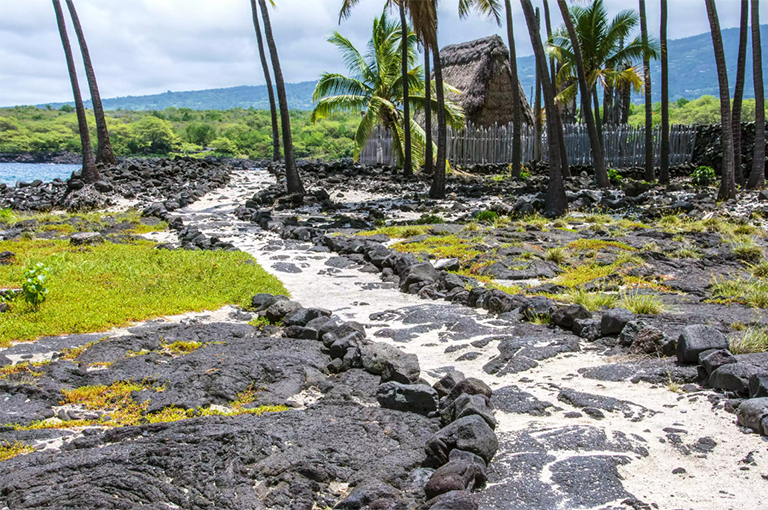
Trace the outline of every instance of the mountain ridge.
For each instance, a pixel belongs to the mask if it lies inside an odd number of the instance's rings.
[[[169,107],[188,108],[195,110],[224,110],[232,108],[246,108],[269,109],[266,85],[254,86],[243,86],[192,91],[167,92],[153,95],[131,96],[103,99],[105,110],[162,110]],[[719,95],[715,62],[709,32],[686,38],[669,41],[670,69],[670,101],[682,98],[692,100],[704,95]],[[290,109],[309,110],[313,108],[312,96],[316,81],[285,84]],[[722,31],[732,94],[736,72],[739,28],[730,28]],[[535,83],[534,56],[518,58],[518,73],[526,94],[530,95]],[[660,102],[660,62],[652,60],[653,102]],[[752,80],[752,61],[750,56],[747,60],[744,98],[754,98],[754,86]],[[768,23],[761,26],[763,54],[768,55]],[[73,105],[72,102],[35,105],[41,108],[48,106],[58,108],[65,104]],[[640,94],[634,94],[633,101],[642,103],[644,97]],[[768,67],[764,59],[764,71],[768,76]],[[85,107],[92,107],[89,99]],[[751,49],[751,32],[748,43]]]

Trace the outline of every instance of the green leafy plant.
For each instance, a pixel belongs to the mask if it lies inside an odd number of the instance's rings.
[[[624,177],[620,174],[618,170],[614,169],[608,169],[607,172],[608,177],[610,181],[622,181]]]
[[[708,186],[714,182],[716,178],[715,170],[711,167],[703,166],[699,166],[691,175],[691,179],[694,185],[701,186]]]
[[[24,281],[22,287],[22,291],[26,302],[36,310],[39,309],[40,305],[46,300],[49,290],[46,284],[48,273],[48,269],[43,263],[39,263],[34,266],[24,271]]]
[[[528,179],[529,179],[531,174],[525,169],[521,169],[520,175],[520,179],[521,181],[525,181]]]
[[[477,221],[486,222],[492,222],[500,216],[495,211],[485,210],[481,212],[476,217]]]

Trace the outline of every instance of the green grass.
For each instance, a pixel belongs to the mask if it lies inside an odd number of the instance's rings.
[[[393,239],[405,239],[412,237],[429,233],[432,229],[431,225],[407,225],[403,226],[395,226],[383,227],[375,230],[359,232],[356,235],[364,237],[383,234]]]
[[[693,248],[689,247],[683,247],[669,254],[671,258],[684,259],[698,259],[702,258],[701,253],[697,250]]]
[[[565,249],[560,247],[547,250],[545,254],[545,260],[553,262],[559,265],[566,263],[568,259],[568,255]]]
[[[762,257],[762,249],[756,245],[753,239],[749,237],[743,236],[737,238],[733,241],[730,244],[732,252],[740,259],[747,262],[758,262]]]
[[[618,303],[620,307],[625,308],[637,315],[657,315],[665,311],[665,307],[660,297],[655,295],[645,294],[634,294],[625,293],[621,297]]]
[[[754,277],[759,278],[764,278],[768,277],[768,262],[764,261],[757,264],[749,266],[751,272]]]
[[[599,250],[609,248],[614,248],[629,251],[636,251],[634,248],[618,241],[608,241],[592,239],[579,239],[581,240],[574,241],[568,244],[567,248],[576,251]]]
[[[124,232],[138,235],[153,232],[167,230],[167,223],[161,221],[156,225],[146,225],[142,223],[141,213],[134,209],[128,211],[117,213],[91,212],[87,213],[14,213],[12,210],[6,219],[12,223],[16,223],[21,221],[34,220],[41,224],[34,229],[38,232],[57,232],[63,235],[86,231],[98,231],[106,229],[113,225],[120,223],[129,223],[133,226]],[[0,221],[4,221],[2,216],[0,214]]]
[[[12,443],[3,440],[0,444],[0,462],[9,460],[20,455],[31,453],[35,451],[35,447],[28,446],[23,443],[16,441]]]
[[[584,306],[587,310],[592,311],[601,310],[605,308],[614,308],[619,300],[618,296],[614,294],[596,293],[592,293],[585,291],[582,289],[573,289],[569,294],[573,303]]]
[[[0,287],[20,287],[24,268],[42,261],[50,270],[48,299],[36,312],[19,297],[11,303],[11,310],[3,315],[0,324],[0,346],[6,346],[13,341],[28,341],[49,335],[88,333],[101,331],[156,317],[195,311],[214,310],[229,303],[248,307],[251,296],[258,293],[288,294],[282,284],[256,264],[250,256],[242,252],[178,251],[156,250],[154,243],[143,241],[126,244],[107,243],[87,248],[71,247],[67,241],[24,240],[0,242],[0,251],[9,250],[16,253],[15,264],[0,267]]]
[[[635,267],[642,265],[644,260],[629,253],[621,253],[613,264],[607,265],[602,265],[595,263],[583,263],[574,266],[568,269],[562,274],[553,279],[552,283],[572,288],[574,288],[597,279],[617,274],[626,266]]]
[[[457,258],[461,260],[469,260],[480,254],[481,252],[472,248],[472,241],[460,238],[455,235],[449,235],[447,236],[433,236],[419,242],[402,242],[392,245],[392,249],[405,253],[427,253],[433,255],[438,258]]]
[[[768,308],[768,281],[760,279],[747,279],[742,278],[736,279],[715,280],[712,285],[712,294],[717,299],[725,300],[727,302],[735,302],[758,308]]]
[[[733,354],[744,354],[759,353],[768,351],[768,333],[764,327],[753,327],[748,329],[747,329],[741,337],[731,342],[730,349]]]
[[[7,209],[0,209],[0,222],[13,222],[16,220],[16,216],[13,210],[9,209],[5,208]]]

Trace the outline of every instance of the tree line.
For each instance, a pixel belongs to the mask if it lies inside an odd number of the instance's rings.
[[[645,111],[646,136],[650,138],[654,114],[651,100],[650,59],[661,58],[662,77],[661,90],[662,155],[658,178],[661,183],[669,182],[669,124],[667,32],[668,17],[667,0],[660,0],[661,22],[658,45],[650,37],[646,21],[646,1],[638,0],[641,38],[624,42],[636,22],[633,14],[625,10],[609,24],[596,24],[606,18],[603,0],[593,0],[586,6],[569,6],[566,0],[555,0],[565,23],[557,32],[552,30],[548,0],[542,0],[547,33],[546,41],[541,38],[541,15],[530,0],[520,0],[536,60],[537,88],[536,110],[543,112],[550,152],[550,174],[545,211],[551,215],[563,214],[568,206],[562,179],[569,176],[563,133],[566,104],[578,95],[580,116],[587,125],[597,183],[601,188],[609,185],[601,144],[601,124],[628,120],[627,90],[644,88],[646,94]],[[413,52],[407,41],[414,40],[424,49],[423,86],[424,136],[425,170],[434,176],[429,196],[437,199],[445,196],[447,110],[438,39],[438,0],[386,0],[385,7],[396,9],[400,18],[400,80],[393,84],[401,98],[402,160],[404,176],[413,174],[411,93]],[[750,14],[750,0],[741,0],[741,19],[736,92],[732,109],[719,22],[715,0],[705,0],[718,73],[724,159],[719,197],[725,199],[736,197],[736,183],[754,187],[763,187],[765,162],[764,145],[765,110],[759,23],[759,0],[751,0],[752,53],[755,87],[756,148],[750,171],[745,174],[733,148],[739,144],[742,102]],[[250,0],[260,59],[269,91],[273,159],[280,159],[281,139],[288,193],[305,193],[296,165],[289,112],[279,57],[273,34],[266,0]],[[98,141],[95,160],[90,150],[89,132],[60,0],[52,0],[70,75],[83,151],[83,178],[91,183],[98,178],[95,162],[113,163],[115,159],[86,43],[72,0],[66,1],[80,45],[93,102]],[[473,8],[501,25],[506,23],[513,83],[512,92],[515,109],[512,175],[519,175],[522,167],[521,152],[522,119],[519,93],[511,0],[458,0],[460,17],[466,17]],[[432,154],[432,92],[435,96],[437,124],[436,159]],[[339,23],[346,19],[360,0],[342,0]],[[657,179],[652,154],[646,155],[646,180],[652,181]],[[643,61],[643,83],[631,61],[638,57]],[[602,109],[598,95],[598,83],[604,92]],[[277,97],[271,94],[273,77]],[[649,153],[653,145],[647,139],[646,146]]]

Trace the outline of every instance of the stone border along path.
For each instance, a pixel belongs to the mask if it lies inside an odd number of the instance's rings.
[[[503,320],[479,310],[443,302],[427,301],[399,292],[395,284],[382,284],[378,274],[357,271],[361,266],[348,267],[325,248],[298,241],[280,239],[279,235],[235,218],[232,212],[254,193],[272,183],[274,178],[265,171],[248,172],[236,171],[230,185],[175,213],[189,226],[194,226],[253,255],[264,268],[280,278],[295,300],[307,306],[330,309],[343,320],[355,320],[365,325],[370,337],[390,343],[418,356],[425,379],[433,383],[452,370],[487,381],[494,392],[499,450],[489,469],[487,487],[480,495],[482,509],[524,508],[533,510],[581,508],[600,509],[761,509],[768,496],[768,450],[765,439],[736,427],[734,415],[725,412],[709,390],[679,395],[661,384],[600,381],[579,375],[578,371],[619,361],[600,356],[583,340],[577,348],[567,347],[562,331],[513,320]],[[530,366],[500,372],[492,379],[482,367],[498,356],[498,345],[511,336],[519,343],[519,351],[544,352],[554,345],[554,357],[532,355]]]

